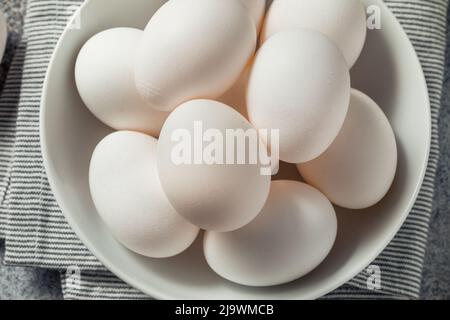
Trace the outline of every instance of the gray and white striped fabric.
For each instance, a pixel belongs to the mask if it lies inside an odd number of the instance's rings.
[[[104,299],[142,299],[148,297],[125,284],[105,269],[97,259],[86,249],[67,224],[51,192],[42,163],[39,136],[39,107],[42,85],[49,60],[58,39],[73,11],[83,1],[79,0],[28,0],[23,39],[12,66],[0,101],[0,237],[6,238],[6,248],[5,263],[13,265],[23,265],[57,269],[62,271],[62,285],[65,298],[74,299]],[[439,114],[443,75],[446,40],[446,17],[448,0],[385,0],[387,4],[397,17],[408,34],[420,58],[428,84],[432,109],[432,146],[430,160],[425,180],[418,199],[405,224],[392,242],[378,258],[375,263],[381,267],[383,275],[383,288],[379,291],[369,291],[366,286],[367,274],[362,273],[341,288],[330,294],[325,298],[398,298],[402,299],[415,298],[419,296],[422,269],[433,199],[434,183],[439,153],[437,121]],[[64,270],[75,265],[81,269],[80,286],[71,286],[71,276],[66,276]]]

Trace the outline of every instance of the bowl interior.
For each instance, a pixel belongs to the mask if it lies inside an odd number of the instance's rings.
[[[339,228],[337,241],[329,257],[315,270],[305,277],[289,284],[270,288],[252,288],[236,285],[222,279],[210,270],[203,257],[200,237],[192,248],[181,255],[170,259],[160,260],[146,258],[130,252],[113,239],[96,212],[89,193],[88,182],[88,167],[91,154],[96,144],[111,131],[94,118],[81,101],[74,82],[74,66],[77,54],[85,41],[97,32],[113,27],[125,26],[143,28],[151,16],[165,1],[161,0],[92,0],[86,2],[78,13],[81,28],[67,29],[62,37],[51,62],[44,88],[41,118],[41,135],[44,161],[51,185],[59,204],[72,227],[87,246],[112,272],[133,286],[156,298],[187,299],[304,299],[317,298],[340,286],[366,267],[386,246],[399,229],[411,208],[422,182],[427,161],[430,137],[430,114],[427,90],[422,70],[412,46],[399,24],[380,0],[365,0],[365,4],[377,4],[381,10],[382,29],[369,31],[366,45],[359,61],[352,70],[352,85],[371,96],[383,108],[393,127],[398,141],[399,153],[398,172],[390,192],[381,203],[364,211],[348,211],[337,208]],[[287,168],[286,175],[296,177],[291,168]]]

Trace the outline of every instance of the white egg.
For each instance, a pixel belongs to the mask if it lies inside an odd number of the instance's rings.
[[[168,113],[155,110],[147,105],[137,92],[134,81],[134,56],[143,34],[141,30],[130,28],[115,28],[98,33],[86,42],[78,56],[75,68],[75,76],[77,88],[84,103],[97,118],[106,124],[117,130],[134,130],[158,136],[163,123],[167,117]]]
[[[6,18],[3,13],[4,12],[0,11],[0,63],[3,58],[4,53],[6,45],[7,39],[7,25]]]
[[[162,186],[174,208],[187,220],[203,229],[219,231],[231,231],[243,226],[255,218],[262,208],[269,192],[271,176],[263,174],[263,162],[257,153],[262,153],[267,157],[267,150],[258,137],[257,132],[249,122],[235,110],[224,104],[210,100],[193,100],[181,105],[169,117],[162,129],[158,147],[158,170]],[[253,143],[249,142],[252,138],[244,138],[247,133],[254,138]],[[270,162],[266,168],[270,171]]]
[[[271,286],[286,283],[302,277],[317,267],[328,255],[335,241],[337,230],[337,218],[333,207],[323,194],[308,185],[299,182],[280,180],[272,183],[269,197],[260,215],[248,225],[236,231],[225,233],[207,232],[204,237],[204,253],[209,266],[222,277],[236,283],[251,286]]]
[[[254,21],[256,26],[257,30],[261,30],[260,29],[263,19],[265,13],[266,5],[266,0],[241,0],[244,5],[246,6]]]
[[[159,110],[170,111],[188,100],[199,98],[216,98],[228,90],[236,81],[254,52],[256,45],[256,28],[244,5],[238,0],[171,0],[164,4],[151,19],[144,32],[144,36],[139,49],[135,65],[135,79],[138,90],[148,104]]]
[[[291,163],[299,163],[311,160],[320,155],[331,143],[337,135],[344,121],[350,97],[350,78],[349,71],[344,58],[338,48],[322,34],[316,31],[303,29],[296,29],[278,33],[265,42],[257,54],[249,78],[247,97],[247,110],[251,123],[260,129],[274,129],[279,130],[280,137],[279,142],[280,160]]]
[[[99,143],[94,152],[90,164],[89,179],[91,194],[98,212],[117,240],[131,250],[142,255],[155,258],[163,258],[177,255],[189,247],[198,235],[199,229],[186,221],[178,214],[168,201],[161,187],[156,168],[156,160],[157,140],[150,136],[140,133],[128,131],[119,131],[108,136]]]
[[[381,200],[387,193],[393,181],[397,165],[397,150],[395,136],[388,120],[380,108],[371,98],[356,90],[352,90],[351,101],[347,117],[340,133],[331,146],[319,157],[310,162],[299,165],[299,170],[306,181],[320,190],[336,205],[351,209],[361,209],[372,206]]]
[[[263,29],[261,33],[261,41],[265,41],[271,36],[281,31],[296,28],[302,28],[313,29],[321,32],[334,41],[337,46],[341,49],[350,68],[353,65],[362,51],[365,41],[367,32],[365,7],[360,0],[275,0],[268,11]]]

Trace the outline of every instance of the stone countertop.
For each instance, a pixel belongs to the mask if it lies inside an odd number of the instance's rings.
[[[450,299],[450,183],[449,179],[450,169],[450,58],[447,53],[446,68],[442,109],[440,119],[441,157],[436,180],[436,193],[428,246],[425,261],[422,288],[422,299]],[[62,299],[59,272],[39,269],[0,265],[0,300],[5,299]],[[9,36],[5,56],[0,66],[0,92],[2,91],[4,82],[16,47],[20,39],[25,4],[25,0],[0,0],[0,8],[6,15],[8,20]],[[3,261],[4,241],[0,240],[0,261]],[[450,31],[448,37],[447,52],[450,48]]]

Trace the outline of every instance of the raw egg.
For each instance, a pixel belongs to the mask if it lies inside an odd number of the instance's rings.
[[[307,182],[320,190],[335,204],[342,207],[352,209],[361,209],[369,207],[380,201],[388,191],[393,181],[397,165],[397,151],[395,135],[389,122],[381,109],[371,98],[359,91],[352,90],[350,107],[342,129],[334,142],[323,154],[316,159],[298,166],[301,174]]]
[[[153,16],[145,29],[143,38],[139,48],[135,65],[135,81],[139,92],[149,105],[158,110],[171,111],[184,102],[198,98],[217,98],[228,90],[236,81],[254,52],[256,45],[256,30],[253,20],[240,0],[171,0],[164,4]]]
[[[167,113],[155,110],[147,105],[137,92],[134,81],[134,59],[137,48],[144,31],[132,28],[114,28],[99,33],[92,37],[82,48],[76,61],[75,72],[76,85],[83,101],[90,111],[100,120],[116,130],[132,130],[147,133],[154,136],[158,136],[163,123],[167,117]]]
[[[257,54],[249,76],[247,96],[247,109],[250,122],[259,129],[279,130],[279,140],[280,160],[291,163],[300,163],[312,160],[324,152],[337,135],[344,121],[348,108],[350,96],[350,74],[344,58],[339,49],[325,36],[317,31],[302,29],[294,29],[278,33],[265,42]]]
[[[237,229],[247,224],[257,216],[268,196],[270,185],[270,163],[266,163],[267,151],[254,127],[238,112],[225,104],[210,100],[193,100],[179,106],[168,118],[162,129],[158,146],[158,170],[162,186],[173,207],[187,220],[203,229],[225,232]]]
[[[365,7],[360,0],[275,0],[268,11],[263,29],[261,33],[261,41],[264,42],[270,37],[278,32],[294,28],[302,28],[313,29],[321,32],[331,39],[341,50],[345,57],[349,67],[353,66],[362,51],[365,41],[367,32]]]
[[[272,182],[269,197],[262,211],[251,223],[240,229],[229,233],[206,232],[204,238],[204,253],[209,266],[222,277],[236,283],[249,286],[269,286],[278,285],[292,281],[305,275],[317,267],[326,257],[334,244],[337,232],[337,218],[333,207],[324,195],[312,187],[299,182],[281,180]]]
[[[108,136],[99,143],[94,152],[90,163],[89,178],[90,189],[93,200],[98,212],[117,240],[131,250],[142,255],[154,258],[162,258],[169,257],[179,254],[190,246],[198,235],[199,229],[186,221],[176,212],[167,199],[161,187],[156,168],[156,160],[157,140],[150,136],[140,133],[128,131],[119,131]]]

